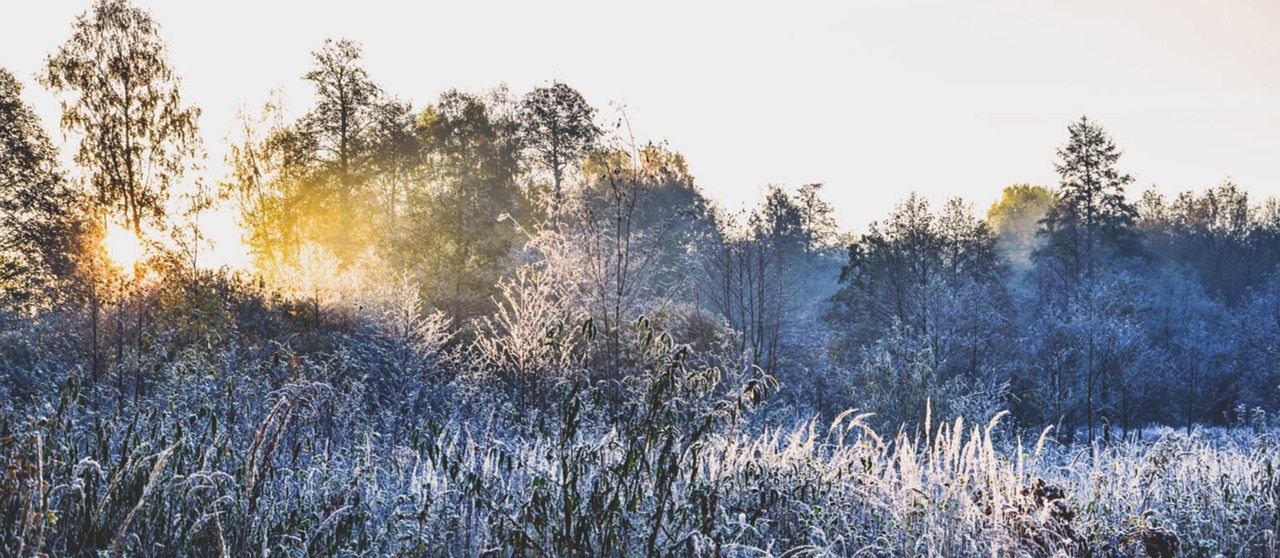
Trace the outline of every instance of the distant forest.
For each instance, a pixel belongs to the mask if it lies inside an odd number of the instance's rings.
[[[209,181],[198,107],[184,103],[177,70],[149,13],[124,0],[100,0],[73,25],[36,79],[62,101],[62,132],[69,139],[57,146],[23,98],[20,80],[0,67],[0,555],[752,555],[747,549],[819,548],[835,556],[881,545],[879,555],[991,553],[1001,542],[1023,549],[1008,555],[1080,555],[1124,542],[1121,518],[1093,510],[1089,526],[1046,512],[1039,528],[965,511],[973,546],[912,546],[940,527],[871,514],[841,517],[849,539],[816,541],[817,525],[834,519],[795,505],[836,506],[831,484],[810,493],[768,493],[769,484],[790,482],[705,456],[738,435],[776,443],[781,429],[845,422],[848,412],[886,449],[921,436],[941,444],[940,422],[964,418],[1014,438],[1071,448],[1122,446],[1171,429],[1190,435],[1201,428],[1268,430],[1280,408],[1280,200],[1256,198],[1230,181],[1171,197],[1135,190],[1120,147],[1101,123],[1084,116],[1067,124],[1056,156],[1057,185],[1011,185],[988,209],[956,197],[939,206],[907,192],[891,213],[859,233],[841,232],[821,184],[776,185],[748,212],[725,211],[699,189],[690,164],[668,144],[637,141],[624,116],[608,118],[559,81],[520,92],[447,90],[425,105],[386,92],[363,67],[359,42],[335,39],[318,46],[302,81],[315,92],[302,117],[290,118],[279,93],[240,116],[221,174]],[[251,269],[210,269],[201,217],[217,205],[236,209]],[[698,485],[701,474],[773,479],[747,489]],[[1246,553],[1264,540],[1230,530],[1203,536]],[[1007,496],[1032,508],[1047,501],[1026,475]],[[1173,515],[1144,525],[1129,542],[1185,528]],[[990,491],[958,498],[980,511]],[[968,430],[957,423],[950,433],[959,449]],[[120,248],[141,243],[136,261]]]

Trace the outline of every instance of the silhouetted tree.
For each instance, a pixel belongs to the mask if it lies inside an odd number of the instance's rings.
[[[407,225],[396,260],[422,280],[424,295],[435,305],[463,323],[486,312],[498,279],[507,269],[520,239],[511,220],[499,220],[504,215],[520,218],[523,194],[516,181],[519,170],[518,145],[504,93],[496,91],[490,99],[450,89],[435,104],[422,111],[418,129],[425,151],[424,183],[411,194]]]
[[[402,231],[412,192],[426,182],[425,153],[422,140],[418,134],[418,118],[409,103],[392,101],[380,104],[373,126],[372,143],[372,165],[368,188],[371,199],[369,203],[371,224],[385,249],[392,238]]]
[[[806,250],[812,250],[828,248],[835,243],[838,232],[838,226],[834,217],[834,206],[829,202],[821,198],[821,193],[824,185],[820,183],[812,183],[801,186],[794,196],[795,202],[799,209],[803,228],[806,234]]]
[[[71,38],[49,57],[40,81],[64,95],[62,128],[80,135],[79,148],[74,160],[85,169],[100,209],[117,214],[139,235],[144,223],[164,226],[165,204],[170,189],[184,174],[186,160],[196,154],[200,143],[196,132],[199,109],[183,105],[179,90],[180,81],[169,65],[166,45],[159,36],[159,26],[147,11],[131,5],[127,0],[98,0],[89,11],[76,17]]]
[[[1042,221],[1046,244],[1035,253],[1069,289],[1091,275],[1099,265],[1111,257],[1133,254],[1137,247],[1133,226],[1137,211],[1125,198],[1124,187],[1134,180],[1130,175],[1120,173],[1115,166],[1122,153],[1112,139],[1100,125],[1085,116],[1068,126],[1069,141],[1057,151],[1059,160],[1054,166],[1061,179],[1056,202]]]
[[[55,280],[69,278],[75,270],[75,257],[81,248],[83,225],[77,212],[81,210],[79,196],[68,186],[58,168],[56,152],[35,114],[21,99],[21,85],[8,70],[0,68],[0,298],[14,309],[33,308],[64,295],[67,285]]]
[[[321,50],[312,53],[316,66],[303,77],[314,86],[317,99],[316,105],[299,123],[299,130],[310,135],[317,149],[316,156],[326,174],[315,183],[321,190],[321,202],[318,213],[313,214],[321,241],[344,262],[352,260],[369,237],[365,189],[372,152],[372,131],[380,112],[381,91],[360,64],[362,47],[352,40],[326,40]]]
[[[562,200],[562,179],[566,167],[579,161],[591,148],[602,132],[593,121],[595,111],[576,90],[561,82],[554,82],[549,86],[536,88],[522,98],[520,109],[521,138],[526,146],[535,154],[535,158],[552,173],[555,210],[559,210]]]

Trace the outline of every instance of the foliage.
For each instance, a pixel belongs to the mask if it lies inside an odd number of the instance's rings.
[[[394,257],[421,282],[435,306],[464,322],[484,314],[499,278],[512,267],[511,253],[519,246],[520,238],[511,222],[499,219],[503,214],[518,219],[526,216],[528,204],[517,182],[519,146],[514,135],[515,125],[506,106],[505,94],[497,90],[491,99],[454,90],[442,94],[436,104],[422,111],[417,128],[424,145],[427,169],[422,185],[410,194],[405,230],[393,245],[399,254]]]
[[[1008,260],[1016,266],[1022,267],[1029,266],[1031,255],[1039,246],[1038,232],[1041,220],[1045,218],[1056,199],[1054,192],[1047,187],[1022,184],[1004,187],[1001,199],[989,208],[986,218],[998,240],[1000,247]]]
[[[79,218],[81,199],[65,180],[58,166],[56,151],[33,112],[21,99],[21,85],[8,70],[0,69],[0,313],[26,314],[58,300],[63,291],[73,290],[67,282],[77,270],[75,255],[84,239],[85,225]]]
[[[1274,223],[1268,223],[1265,208],[1253,205],[1246,191],[1228,180],[1198,194],[1190,191],[1180,193],[1171,200],[1152,190],[1145,192],[1139,206],[1140,229],[1147,238],[1146,244],[1154,255],[1167,262],[1179,262],[1195,270],[1199,280],[1211,295],[1229,304],[1238,304],[1251,285],[1256,285],[1280,263],[1280,252],[1277,248]]]
[[[1036,254],[1041,262],[1052,269],[1069,291],[1078,281],[1089,278],[1110,257],[1131,255],[1136,249],[1133,226],[1137,211],[1125,198],[1123,187],[1133,182],[1132,176],[1122,173],[1115,167],[1122,153],[1107,132],[1097,123],[1083,117],[1068,126],[1069,142],[1059,149],[1055,168],[1061,179],[1056,201],[1042,221],[1047,242]]]
[[[369,223],[365,182],[371,157],[372,129],[377,116],[381,92],[360,65],[361,51],[359,44],[346,40],[326,40],[322,49],[312,53],[316,66],[303,77],[313,85],[317,100],[312,110],[299,121],[299,128],[312,144],[312,156],[318,165],[319,175],[312,186],[316,189],[317,203],[311,210],[315,238],[332,251],[345,263],[358,256],[359,247],[370,234],[364,227]]]
[[[555,209],[559,209],[562,198],[562,181],[566,166],[581,160],[603,131],[593,122],[594,110],[576,90],[560,82],[554,82],[548,86],[535,88],[522,98],[520,106],[520,132],[524,145],[536,154],[536,159],[552,173]]]
[[[891,336],[895,345],[905,338],[916,339],[928,349],[928,368],[938,384],[957,381],[976,386],[1001,384],[1002,365],[1010,356],[1005,341],[1012,335],[1002,317],[1011,301],[1000,279],[1005,270],[996,250],[995,238],[987,224],[973,216],[971,209],[954,199],[941,212],[930,212],[927,201],[913,194],[900,204],[884,224],[876,223],[857,243],[850,246],[848,263],[841,273],[841,287],[834,297],[835,305],[827,315],[829,321],[842,327],[840,347],[844,361],[864,368],[864,374],[882,374],[884,365],[866,361],[878,352],[864,353],[872,346]],[[894,397],[928,397],[928,389],[911,394],[898,394]],[[876,409],[891,414],[913,408],[909,406],[894,411]],[[888,350],[908,350],[905,346]]]
[[[130,5],[127,0],[100,0],[75,20],[72,36],[49,59],[40,80],[49,87],[64,94],[62,128],[81,136],[75,162],[85,169],[98,209],[110,212],[139,235],[144,224],[164,225],[165,203],[171,188],[183,176],[186,160],[196,155],[200,144],[196,122],[200,110],[183,105],[179,89],[180,81],[170,66],[166,46],[159,36],[159,26],[147,11]]]
[[[276,92],[257,117],[241,112],[238,119],[239,141],[231,145],[226,160],[229,170],[228,175],[221,183],[220,197],[234,201],[244,230],[244,240],[251,253],[255,267],[266,277],[278,277],[286,266],[296,265],[301,246],[310,238],[308,208],[315,205],[312,182],[311,153],[315,148],[313,140],[283,120],[283,98]]]
[[[629,385],[635,395],[612,428],[593,423],[597,399],[580,377],[560,385],[553,419],[531,438],[502,438],[469,418],[442,423],[423,422],[395,436],[378,435],[379,416],[355,404],[356,386],[304,381],[273,388],[199,358],[182,363],[208,372],[158,393],[154,402],[94,410],[94,392],[71,381],[47,403],[0,417],[4,491],[0,491],[1,543],[7,554],[110,552],[184,556],[404,554],[541,556],[704,555],[923,555],[1110,556],[1160,543],[1194,555],[1274,553],[1276,442],[1270,431],[1153,432],[1147,440],[1073,448],[1057,446],[1043,432],[1027,447],[1000,427],[1001,415],[974,426],[960,418],[937,422],[927,404],[917,430],[886,437],[867,425],[868,415],[849,410],[825,426],[807,419],[792,426],[753,431],[743,421],[771,390],[767,377],[715,397],[716,371],[686,368],[687,350],[640,322],[635,331],[646,348],[648,375]]]

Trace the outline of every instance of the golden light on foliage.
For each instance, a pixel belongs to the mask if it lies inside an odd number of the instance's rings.
[[[107,230],[103,240],[103,245],[109,259],[115,264],[123,268],[126,273],[132,273],[137,263],[142,259],[146,250],[144,244],[135,232],[110,221],[107,225]]]

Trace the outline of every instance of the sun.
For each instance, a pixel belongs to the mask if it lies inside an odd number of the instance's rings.
[[[110,260],[124,269],[125,273],[132,273],[137,263],[141,260],[145,253],[145,246],[138,236],[131,230],[120,226],[113,222],[108,222],[106,234],[103,240],[103,245]]]

